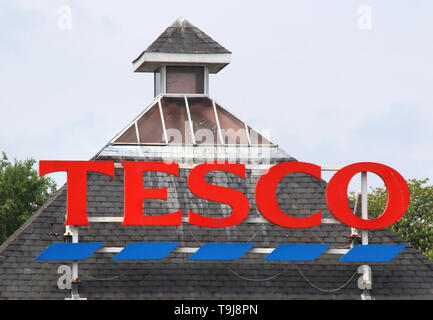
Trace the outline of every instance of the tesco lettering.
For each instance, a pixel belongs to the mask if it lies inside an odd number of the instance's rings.
[[[345,167],[335,173],[328,183],[326,190],[326,201],[329,210],[338,220],[349,226],[360,229],[377,229],[386,227],[398,221],[404,214],[409,204],[410,196],[406,181],[397,171],[385,165],[371,162],[359,162]],[[249,213],[249,202],[247,197],[238,190],[205,182],[205,175],[212,171],[225,171],[245,179],[245,165],[238,163],[205,162],[194,167],[188,175],[188,187],[195,196],[229,205],[232,209],[230,216],[218,218],[203,216],[188,209],[188,222],[193,225],[213,228],[234,226],[243,221]],[[122,225],[181,225],[181,210],[156,216],[143,216],[143,199],[160,199],[167,200],[167,188],[143,188],[142,179],[144,171],[162,172],[179,177],[179,164],[151,161],[122,161],[124,172],[124,216]],[[321,224],[321,210],[306,217],[295,217],[281,210],[277,202],[277,187],[281,179],[292,173],[304,173],[321,180],[321,167],[310,163],[294,161],[288,161],[271,166],[258,180],[255,191],[255,203],[261,214],[272,223],[288,228],[308,228]],[[89,225],[87,217],[87,172],[97,172],[113,177],[115,169],[114,161],[39,161],[39,176],[63,170],[67,172],[67,208],[65,225]],[[351,211],[347,198],[347,189],[352,177],[361,172],[372,172],[381,177],[385,184],[388,194],[387,204],[382,214],[374,219],[363,219],[357,216]]]

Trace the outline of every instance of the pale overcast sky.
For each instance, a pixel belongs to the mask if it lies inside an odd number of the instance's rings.
[[[32,157],[38,160],[88,160],[154,100],[152,74],[132,72],[132,61],[178,17],[184,17],[232,52],[232,63],[217,74],[211,76],[210,95],[236,115],[258,129],[270,130],[272,139],[297,160],[323,165],[345,165],[361,161],[379,162],[391,166],[407,178],[433,178],[433,1],[425,0],[306,1],[270,0],[265,1],[201,0],[165,1],[1,0],[0,8],[0,151],[5,151],[11,159]]]

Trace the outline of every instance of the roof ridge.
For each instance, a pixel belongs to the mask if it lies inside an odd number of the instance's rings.
[[[67,187],[67,183],[65,183],[62,187],[57,190],[48,201],[47,201],[28,219],[10,236],[0,245],[0,254],[16,239],[20,236],[23,231],[30,225],[31,225],[34,220],[37,219],[40,214],[49,206],[65,191]]]
[[[180,17],[174,21],[170,26],[170,27],[179,28],[198,28],[195,26],[190,22],[186,19],[182,17]]]

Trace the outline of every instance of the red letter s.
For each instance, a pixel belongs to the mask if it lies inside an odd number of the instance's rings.
[[[198,165],[192,169],[188,177],[188,185],[192,193],[201,198],[227,204],[231,206],[233,210],[231,215],[227,217],[221,218],[204,217],[189,210],[189,223],[195,225],[206,227],[226,227],[236,225],[245,219],[249,212],[249,202],[246,196],[241,192],[237,190],[221,186],[213,185],[206,182],[204,178],[207,173],[211,171],[219,170],[233,173],[245,179],[245,165],[237,163],[224,163],[220,164],[216,162],[209,162]]]

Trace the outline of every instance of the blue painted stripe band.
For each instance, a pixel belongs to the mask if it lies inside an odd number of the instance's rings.
[[[114,256],[112,260],[156,260],[163,259],[179,245],[179,242],[156,242],[154,243],[150,242],[148,243],[133,243],[128,245],[121,251],[115,256]]]
[[[311,261],[317,258],[325,251],[330,247],[330,244],[282,244],[273,250],[264,260],[267,261]]]
[[[82,260],[87,258],[100,248],[104,243],[97,242],[91,243],[82,242],[80,243],[55,243],[51,245],[36,257],[35,260]]]
[[[254,246],[254,243],[208,243],[199,248],[194,254],[189,257],[189,260],[235,260],[240,258],[249,250]]]
[[[35,260],[49,261],[64,260],[82,260],[87,258],[99,249],[104,243],[100,242],[84,242],[80,243],[55,243],[51,245],[36,257]],[[128,245],[111,260],[158,260],[167,257],[181,242],[149,242],[147,243],[133,243]],[[329,248],[331,244],[282,244],[273,250],[264,260],[267,261],[311,261],[317,258]],[[339,259],[340,262],[383,262],[390,261],[404,249],[406,245],[360,245],[356,246]],[[196,252],[189,257],[189,260],[235,260],[240,258],[249,250],[254,246],[254,243],[208,243],[199,248]]]
[[[405,247],[405,245],[359,245],[354,247],[347,253],[338,260],[341,262],[386,262],[391,260],[401,252]]]

